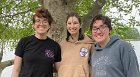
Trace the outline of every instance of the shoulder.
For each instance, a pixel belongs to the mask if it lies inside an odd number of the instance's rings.
[[[67,41],[65,39],[63,40],[59,43],[61,46],[66,45]]]
[[[34,35],[29,36],[23,37],[19,40],[24,40],[25,41],[26,40],[33,39]]]
[[[121,50],[129,52],[131,51],[135,51],[132,49],[134,49],[131,43],[128,42],[123,40],[119,40],[119,44],[120,42],[119,46]]]
[[[49,37],[47,37],[47,41],[48,40],[53,43],[58,43],[56,41]]]
[[[58,42],[49,37],[48,36],[48,41],[54,46],[59,46]]]
[[[31,36],[22,37],[19,41],[19,43],[24,43],[28,41],[33,39],[33,35]]]
[[[91,36],[89,36],[85,35],[84,38],[85,41],[94,42],[94,41]]]
[[[77,43],[81,43],[90,44],[94,44],[95,42],[90,36],[84,35],[84,39],[77,42]]]
[[[133,45],[131,43],[123,40],[119,40],[120,44],[120,46],[125,47],[131,47]]]

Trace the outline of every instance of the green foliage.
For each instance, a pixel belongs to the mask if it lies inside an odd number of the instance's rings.
[[[38,0],[23,0],[19,1],[15,0],[1,0],[0,3],[0,39],[15,40],[17,40],[21,38],[22,37],[29,35],[33,33],[32,24],[32,10],[33,12],[35,8],[39,6]],[[106,0],[106,4],[105,5],[102,9],[101,14],[109,16],[112,20],[113,25],[112,23],[114,29],[112,34],[117,34],[121,36],[123,38],[129,38],[131,37],[127,36],[127,31],[131,30],[130,26],[131,27],[138,26],[140,25],[140,22],[136,20],[135,16],[129,16],[128,20],[127,21],[124,17],[128,16],[132,11],[134,7],[140,11],[139,6],[140,3],[139,0],[134,0],[130,1],[128,0],[124,0],[123,2],[119,0]],[[95,0],[78,0],[77,4],[76,5],[75,10],[82,16],[86,15],[95,3],[94,4]],[[91,35],[89,28],[87,28],[85,34],[90,35]],[[115,9],[117,10],[115,11],[113,11],[112,8]],[[138,14],[140,15],[139,11]],[[138,33],[136,32],[135,32],[136,34]],[[123,23],[124,22],[126,23]]]
[[[129,26],[122,23],[116,23],[112,24],[115,26],[113,26],[112,35],[118,35],[123,39],[138,39],[140,36],[140,35],[137,29],[135,28],[130,28]]]
[[[137,9],[137,11],[140,11],[140,3],[139,0],[131,0],[133,1],[125,0],[124,1],[118,0],[106,0],[106,4],[105,5],[102,9],[101,14],[106,15],[110,17],[112,21],[113,29],[112,35],[115,34],[119,35],[121,38],[126,39],[135,39],[139,38],[140,34],[139,36],[138,30],[136,30],[133,28],[130,27],[140,26],[140,22],[137,20],[136,19],[137,16],[134,16],[130,14],[135,9],[133,8]],[[91,32],[88,27],[85,32],[85,34],[90,35],[91,35]],[[136,12],[136,14],[140,16],[140,12],[138,13]],[[88,8],[89,8],[92,6],[90,5]],[[92,4],[94,4],[93,2]]]
[[[1,35],[0,38],[8,39],[6,40],[14,39],[12,40],[17,40],[24,36],[26,36],[30,34],[32,34],[33,31],[31,27],[32,25],[31,26],[32,20],[31,21],[32,17],[32,11],[37,7],[38,7],[39,4],[37,0],[30,1],[28,0],[18,1],[20,0],[16,1],[18,0],[2,0],[0,4],[1,5],[0,8],[0,13],[1,11],[0,18],[0,24],[1,22],[0,26],[4,27],[0,29],[0,34],[4,36],[2,37]]]
[[[104,6],[102,12],[101,10],[101,14],[105,15],[108,11],[110,8],[110,3],[111,5],[110,0],[107,0],[105,5]]]
[[[114,20],[121,23],[122,22],[131,26],[131,27],[138,26],[140,25],[139,19],[138,21],[137,19],[139,15],[140,17],[140,10],[139,12],[140,8],[140,1],[138,0],[107,0],[106,6],[107,4],[109,8],[108,11],[106,11],[105,15],[108,15],[110,17],[116,19]],[[104,14],[104,10],[103,8],[103,12]]]
[[[121,38],[126,39],[139,39],[140,37],[140,35],[137,29],[135,28],[123,27],[125,28],[115,28],[118,29],[113,31],[114,33],[112,34],[119,35]]]
[[[75,7],[76,12],[77,12],[82,16],[88,13],[88,10],[90,10],[92,6],[93,2],[93,0],[78,0],[78,1]]]
[[[1,0],[0,3],[0,44],[10,42],[11,47],[15,47],[15,44],[17,44],[17,41],[21,38],[32,34],[33,33],[32,24],[32,13],[33,15],[32,11],[39,6],[39,4],[38,0]]]
[[[87,29],[86,27],[86,31],[83,33],[86,35],[91,36],[91,31],[89,26]]]
[[[39,6],[39,0],[0,0],[0,45],[5,45],[3,46],[10,45],[6,43],[10,43],[11,51],[14,48],[20,38],[33,34],[32,23],[32,15],[35,8]],[[137,13],[136,14],[140,15],[140,1],[138,0],[124,0],[122,3],[122,0],[106,0],[106,4],[105,5],[102,9],[101,14],[109,16],[112,20],[113,30],[112,34],[116,34],[120,36],[125,39],[127,38],[132,39],[130,38],[135,39],[139,38],[140,35],[136,29],[130,27],[139,26],[140,26],[140,22],[137,20],[136,19],[137,16],[133,15],[129,15],[132,11],[133,9],[137,9]],[[86,15],[95,3],[95,0],[78,0],[77,4],[76,5],[75,10],[82,16]],[[91,35],[91,32],[89,28],[87,28],[85,32],[86,35]],[[116,9],[116,11],[111,10],[113,9]],[[128,17],[127,20],[124,18]],[[124,22],[126,23],[123,23]]]
[[[126,32],[125,36],[126,34],[125,39],[129,39],[127,38],[132,39],[140,39],[140,34],[136,28],[131,28],[130,30],[126,31]]]

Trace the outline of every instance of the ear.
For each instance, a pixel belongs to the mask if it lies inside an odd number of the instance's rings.
[[[109,30],[110,34],[112,31],[113,30]]]
[[[109,30],[109,36],[111,34],[112,30]]]
[[[50,28],[49,26],[47,32],[49,32]]]
[[[50,30],[51,26],[49,24],[48,28],[48,32]]]

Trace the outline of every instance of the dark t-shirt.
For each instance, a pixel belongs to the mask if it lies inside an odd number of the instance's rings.
[[[38,39],[33,35],[31,36],[25,37],[20,40],[17,46],[15,53],[15,55],[21,57],[22,59],[22,63],[21,70],[19,74],[19,77],[53,77],[53,66],[54,62],[58,62],[61,61],[61,50],[59,44],[53,40],[48,37],[46,38],[48,39],[42,40]]]

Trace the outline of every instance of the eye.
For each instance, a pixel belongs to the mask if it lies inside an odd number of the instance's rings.
[[[103,25],[99,28],[103,29],[107,27],[108,26]]]
[[[38,19],[36,20],[34,21],[36,22],[40,22],[40,20]]]
[[[46,20],[42,21],[45,23],[48,23],[48,21]]]
[[[97,29],[97,27],[95,26],[93,26],[92,29]]]
[[[97,28],[92,28],[92,30],[97,30]]]
[[[70,22],[66,23],[69,25],[72,23]]]
[[[74,24],[78,24],[76,21]]]

